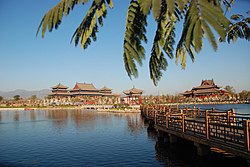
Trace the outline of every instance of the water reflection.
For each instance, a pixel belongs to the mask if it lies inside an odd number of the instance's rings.
[[[14,122],[19,122],[20,115],[19,114],[20,112],[19,111],[15,111],[14,116],[13,114],[13,118]]]
[[[217,166],[217,161],[230,166],[236,162],[241,167],[247,166],[241,160],[235,160],[235,157],[225,156],[221,153],[217,153],[213,152],[211,156],[202,159],[197,156],[193,144],[180,141],[175,145],[170,145],[164,140],[159,140],[157,133],[153,128],[147,128],[150,124],[142,119],[139,113],[127,114],[109,113],[99,112],[88,110],[69,110],[65,109],[63,110],[8,111],[0,111],[1,124],[0,125],[0,150],[1,154],[0,159],[0,167],[4,163],[8,166],[79,166],[85,166],[89,164],[92,166],[186,166]],[[221,160],[220,156],[225,158]],[[224,161],[230,161],[226,164]]]
[[[5,122],[14,122],[18,124],[26,122],[49,121],[54,128],[60,131],[72,126],[77,130],[84,129],[90,129],[94,130],[98,126],[102,125],[104,126],[113,124],[112,120],[114,119],[120,121],[126,120],[126,131],[133,135],[137,135],[144,131],[145,126],[140,114],[138,113],[133,113],[129,114],[129,113],[124,114],[118,113],[107,113],[97,112],[94,110],[71,110],[63,109],[61,110],[38,110],[16,111],[11,112],[7,111],[6,112],[0,111],[0,122],[3,118]],[[12,117],[12,120],[9,120],[8,114]]]
[[[48,110],[47,112],[46,110],[45,116],[46,118],[44,119],[47,119],[51,121],[52,121],[53,125],[58,129],[62,129],[66,127],[68,116],[68,111],[66,110]]]
[[[209,155],[205,156],[202,157],[197,155],[196,148],[192,142],[181,139],[178,139],[177,143],[175,143],[169,144],[168,139],[162,140],[161,138],[157,137],[157,132],[151,128],[148,128],[147,132],[149,137],[155,139],[155,157],[159,162],[163,162],[166,166],[177,167],[175,166],[196,167],[202,167],[221,166],[221,164],[228,167],[232,166],[233,167],[238,166],[245,167],[249,167],[249,166],[248,162],[244,159],[239,157],[235,157],[235,156],[224,151],[216,149],[217,148],[211,148],[211,152]]]
[[[135,134],[140,134],[142,131],[144,126],[143,121],[140,115],[138,114],[128,114],[127,116],[126,114],[127,124],[128,128],[127,128],[130,133]]]
[[[98,117],[95,111],[89,111],[77,110],[73,111],[75,112],[70,112],[72,122],[73,121],[75,125],[76,130],[77,129],[79,129],[83,127],[87,127],[93,129],[95,127],[95,123]]]
[[[36,121],[36,115],[35,111],[30,111],[30,120],[32,121]]]

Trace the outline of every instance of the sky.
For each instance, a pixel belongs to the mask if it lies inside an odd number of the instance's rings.
[[[240,39],[233,43],[220,43],[216,53],[205,38],[202,51],[196,55],[196,60],[194,64],[188,56],[186,70],[182,70],[180,64],[176,65],[174,59],[168,59],[168,67],[159,83],[156,87],[150,79],[149,72],[149,59],[153,41],[156,25],[151,14],[148,18],[147,35],[148,43],[144,45],[146,52],[146,58],[143,62],[143,67],[138,66],[139,77],[130,79],[125,70],[123,60],[123,40],[124,36],[127,10],[130,0],[113,0],[114,6],[113,10],[108,9],[108,13],[104,22],[104,26],[100,28],[97,37],[97,41],[92,43],[85,51],[79,46],[69,43],[74,32],[84,17],[89,7],[88,5],[77,5],[71,13],[63,19],[59,29],[50,32],[46,32],[45,38],[41,38],[41,32],[36,38],[36,32],[42,18],[47,11],[59,2],[59,0],[0,0],[0,18],[1,22],[0,29],[0,91],[10,91],[18,89],[33,90],[51,89],[51,87],[61,83],[72,89],[76,82],[81,83],[93,83],[98,90],[104,86],[112,88],[114,93],[122,93],[122,91],[135,87],[144,90],[145,95],[175,94],[190,90],[192,87],[200,85],[201,81],[205,79],[213,79],[216,85],[224,87],[227,85],[233,86],[237,92],[244,90],[250,90],[250,42]],[[227,16],[236,13],[245,14],[245,12],[250,10],[250,0],[236,0],[235,4],[233,8]],[[182,22],[178,24],[176,35],[177,33],[176,44],[181,33]]]

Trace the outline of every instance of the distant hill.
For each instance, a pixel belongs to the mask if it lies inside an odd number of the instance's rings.
[[[32,96],[32,95],[36,95],[37,98],[42,99],[47,96],[51,93],[51,90],[47,89],[45,89],[37,91],[30,91],[18,89],[17,90],[5,92],[4,91],[0,91],[0,96],[4,97],[4,99],[10,99],[14,97],[12,96],[19,95],[20,95],[20,97],[24,98],[28,98]]]

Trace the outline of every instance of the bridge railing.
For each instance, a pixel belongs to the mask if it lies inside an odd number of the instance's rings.
[[[229,144],[233,146],[240,147],[250,152],[250,114],[235,114],[235,111],[233,109],[226,111],[219,111],[214,109],[208,110],[202,110],[198,108],[186,109],[179,109],[178,112],[170,107],[162,108],[158,107],[149,107],[146,109],[145,107],[143,112],[147,111],[148,118],[154,120],[155,124],[169,129],[182,132],[187,134],[205,138],[208,140]]]

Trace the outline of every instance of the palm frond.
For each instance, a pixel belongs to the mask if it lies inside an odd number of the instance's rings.
[[[227,41],[229,44],[231,40],[232,41],[235,42],[238,38],[245,39],[249,41],[250,39],[250,26],[249,28],[250,21],[250,17],[246,18],[242,15],[238,14],[235,14],[231,16],[231,20],[233,21],[237,21],[235,23],[231,22],[231,24],[227,32]]]
[[[223,41],[226,36],[226,30],[229,26],[230,22],[224,15],[218,0],[209,1],[201,0],[191,0],[185,19],[184,25],[181,38],[177,46],[176,53],[176,59],[179,60],[179,57],[185,57],[187,55],[182,52],[187,52],[190,56],[193,63],[195,60],[194,50],[197,54],[202,48],[203,38],[206,34],[214,50],[218,49],[217,48],[217,43],[215,37],[211,28],[213,28],[218,34]],[[184,69],[187,64],[183,62],[187,59],[182,58],[182,68]]]
[[[143,45],[142,47],[141,41],[145,42],[146,43],[147,42],[146,33],[146,28],[145,28],[147,24],[146,20],[146,16],[143,12],[139,2],[135,1],[131,1],[128,10],[126,21],[126,28],[124,40],[124,52],[123,56],[124,58],[125,68],[127,72],[129,77],[131,78],[131,76],[137,77],[138,73],[135,62],[136,62],[140,65],[142,65],[142,61],[145,57],[145,51]]]
[[[222,4],[223,3],[226,9],[225,12],[225,14],[230,11],[230,8],[231,10],[233,3],[234,5],[234,0],[222,0]],[[221,0],[220,0],[220,1],[221,1]]]
[[[75,31],[73,35],[72,34],[71,43],[74,39],[75,46],[77,46],[79,42],[80,41],[82,48],[85,49],[91,44],[91,38],[94,42],[97,39],[96,34],[98,31],[99,26],[98,28],[97,19],[100,26],[103,26],[103,19],[106,17],[107,13],[107,8],[106,4],[104,0],[99,0],[101,1],[93,1],[93,2],[91,6],[86,15],[81,23]],[[110,0],[109,3],[111,3]]]
[[[40,30],[41,27],[42,29],[42,38],[44,38],[45,33],[47,30],[47,28],[50,32],[55,28],[56,30],[59,26],[62,20],[63,15],[64,16],[66,16],[69,14],[70,10],[73,10],[74,6],[79,4],[82,3],[84,4],[87,3],[88,0],[63,0],[60,2],[46,13],[43,18],[37,30],[36,35],[37,36]]]
[[[235,14],[231,16],[230,19],[232,20],[239,21],[244,18],[244,16],[239,14]]]
[[[161,6],[162,0],[152,0],[152,9],[153,15],[156,20],[159,18],[161,11]]]
[[[150,14],[149,13],[150,9],[151,11],[152,4],[152,0],[138,0],[139,3],[142,9],[144,15]]]
[[[168,8],[166,3],[162,3],[161,6],[161,11],[159,17],[157,26],[157,30],[154,39],[153,46],[151,51],[151,55],[149,64],[150,70],[150,77],[155,85],[157,85],[163,73],[162,72],[166,70],[168,64],[166,59],[163,53],[163,50],[166,53],[171,60],[173,57],[173,53],[174,49],[173,46],[175,42],[174,37],[175,39],[175,23],[176,19],[173,12],[171,17],[169,17]]]
[[[113,2],[112,0],[106,0],[106,1],[108,4],[109,8],[113,9],[112,8],[114,7]]]

